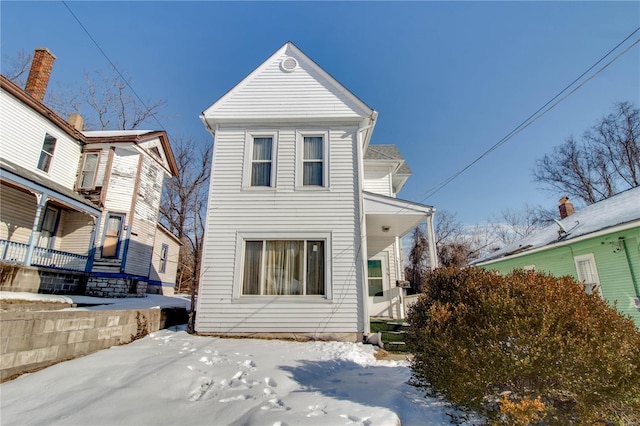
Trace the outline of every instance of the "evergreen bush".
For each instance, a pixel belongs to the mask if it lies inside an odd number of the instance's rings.
[[[424,285],[425,291],[409,311],[408,318],[411,326],[407,336],[407,344],[414,357],[411,365],[414,382],[444,397],[453,403],[481,413],[494,423],[509,424],[640,424],[640,334],[631,319],[622,316],[599,296],[586,294],[582,285],[570,277],[557,278],[540,273],[518,270],[504,276],[478,268],[461,269],[439,269],[429,274]]]

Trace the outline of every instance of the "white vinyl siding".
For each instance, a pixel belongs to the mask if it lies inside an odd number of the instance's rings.
[[[247,121],[266,120],[285,117],[293,119],[303,119],[307,120],[332,118],[341,119],[362,119],[363,111],[350,100],[343,91],[318,81],[319,75],[310,65],[296,57],[299,65],[295,71],[288,73],[281,70],[280,63],[285,55],[272,57],[270,62],[253,73],[248,80],[238,85],[222,99],[220,103],[204,112],[206,117],[211,116],[221,120],[227,119],[238,120],[242,119]]]
[[[75,211],[66,210],[62,212],[58,234],[56,241],[56,249],[67,252],[83,255],[87,255],[90,250],[89,243],[93,226],[93,218],[87,214]]]
[[[76,182],[76,177],[81,156],[81,143],[70,136],[41,115],[37,113],[4,91],[0,89],[0,126],[3,149],[2,154],[3,158],[16,164],[48,178],[65,187],[73,190]],[[56,139],[54,158],[47,173],[38,169],[38,165],[42,151],[43,143],[46,133]]]
[[[25,244],[28,243],[31,232],[36,211],[36,198],[32,195],[18,190],[5,185],[0,185],[0,208],[2,212],[0,226],[0,239],[3,239]]]
[[[389,168],[368,168],[365,164],[363,188],[366,191],[386,196],[394,196],[392,189],[391,174]]]
[[[333,126],[327,133],[331,145],[328,165],[331,175],[331,189],[324,191],[296,191],[296,163],[297,129],[283,125],[278,129],[278,144],[277,191],[242,191],[245,138],[245,129],[222,126],[216,134],[204,252],[202,257],[203,271],[199,292],[197,326],[199,332],[223,333],[228,332],[357,332],[360,301],[358,297],[362,270],[355,245],[359,243],[356,183],[355,138],[356,125],[351,127]],[[330,266],[326,277],[327,297],[301,300],[289,300],[285,303],[271,303],[267,300],[246,299],[233,292],[241,286],[242,240],[249,237],[271,238],[265,232],[277,234],[284,239],[313,239],[317,234],[328,235],[331,248],[325,248]]]

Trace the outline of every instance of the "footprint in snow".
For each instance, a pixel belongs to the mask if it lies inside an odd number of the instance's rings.
[[[261,407],[262,410],[276,410],[281,411],[286,410],[286,409],[283,404],[279,399],[275,398],[269,400],[267,404]]]
[[[250,360],[244,360],[246,361],[238,362],[239,366],[239,367],[250,368],[248,369],[255,368],[255,364]]]
[[[370,417],[360,418],[356,416],[352,416],[344,414],[341,414],[340,417],[342,417],[348,420],[347,424],[345,425],[353,424],[365,426],[369,426],[372,424],[370,420],[369,421]]]
[[[219,402],[225,403],[227,402],[238,401],[243,400],[252,399],[252,397],[247,395],[238,395],[238,396],[227,398],[220,399]]]
[[[199,362],[203,363],[210,366],[213,365],[213,361],[209,358],[205,357],[201,357],[199,360]]]
[[[309,410],[309,412],[306,417],[315,417],[327,414],[324,410],[325,406],[317,405],[311,405],[313,406],[308,406]]]
[[[277,385],[276,381],[269,377],[265,377],[265,384],[270,387],[277,387]]]
[[[200,385],[192,391],[189,395],[188,399],[193,402],[198,401],[206,394],[213,384],[213,380],[207,377],[203,377],[200,381]]]

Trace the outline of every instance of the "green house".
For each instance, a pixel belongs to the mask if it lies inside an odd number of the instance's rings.
[[[636,187],[586,207],[574,213],[570,203],[561,204],[560,208],[562,219],[478,261],[475,265],[505,274],[515,269],[535,270],[558,276],[570,275],[585,283],[585,291],[590,292],[598,292],[605,300],[616,304],[617,309],[623,314],[630,316],[640,329],[640,187]]]

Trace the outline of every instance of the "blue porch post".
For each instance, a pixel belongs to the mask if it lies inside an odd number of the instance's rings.
[[[26,256],[24,260],[24,266],[31,266],[34,248],[36,243],[36,234],[38,234],[38,229],[40,222],[42,214],[43,209],[48,199],[48,194],[45,192],[41,193],[34,193],[35,196],[38,202],[36,208],[36,213],[33,222],[31,236],[30,234],[28,245],[29,245]]]
[[[89,273],[91,271],[95,255],[96,246],[95,248],[96,235],[100,228],[102,215],[100,212],[98,215],[94,217],[94,223],[92,232],[90,238],[88,254],[88,259],[85,268],[85,272]]]

